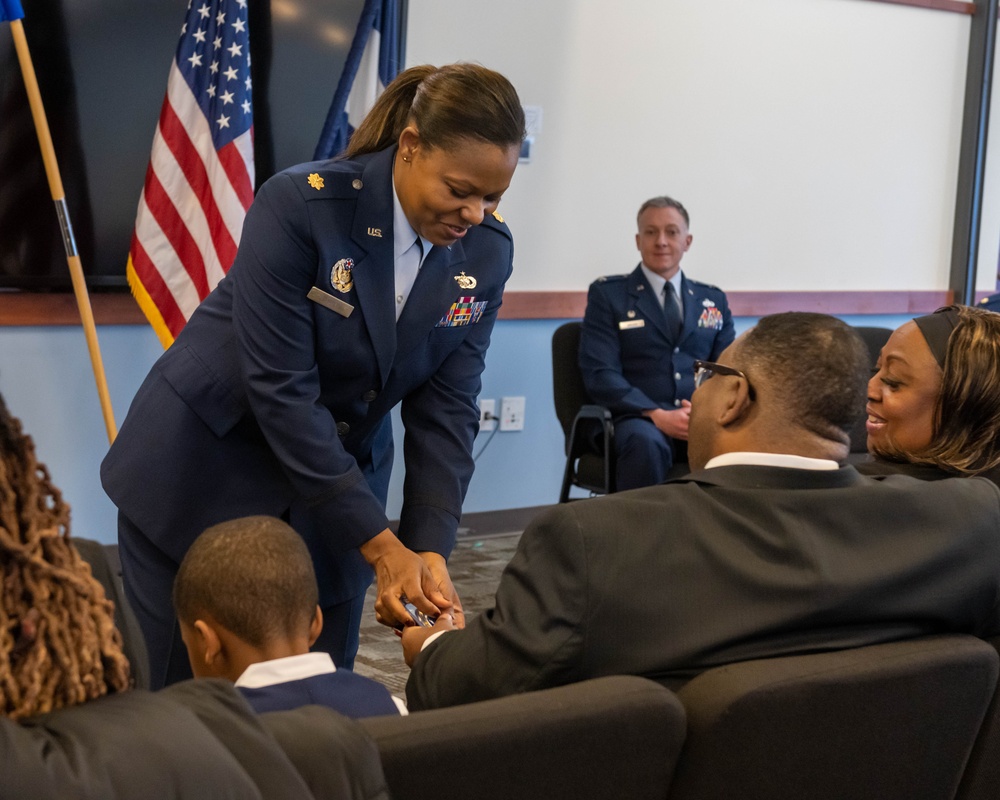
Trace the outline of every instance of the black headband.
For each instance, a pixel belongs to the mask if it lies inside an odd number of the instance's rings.
[[[919,328],[939,366],[943,369],[950,335],[957,326],[959,319],[957,311],[953,308],[943,308],[930,315],[918,317],[913,320]]]

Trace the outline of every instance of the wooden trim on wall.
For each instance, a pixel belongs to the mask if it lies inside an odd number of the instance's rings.
[[[732,313],[739,317],[755,317],[785,311],[810,311],[823,313],[849,315],[902,315],[927,313],[952,302],[953,293],[949,290],[935,291],[858,291],[746,292],[726,292]],[[499,319],[545,319],[582,317],[586,304],[586,292],[520,292],[512,291],[505,294]]]
[[[952,302],[953,293],[948,290],[934,291],[865,291],[727,292],[732,313],[738,317],[755,317],[791,310],[847,315],[912,315],[931,312]],[[23,326],[77,326],[80,320],[73,295],[69,293],[0,292],[0,327]],[[586,291],[510,291],[505,294],[499,318],[505,320],[572,319],[582,317],[586,304]],[[92,294],[91,302],[97,325],[144,325],[146,320],[131,295],[122,293]],[[988,293],[979,292],[977,300]]]
[[[0,292],[0,326],[57,326],[80,325],[81,321],[74,295],[70,293],[39,293],[14,291],[10,292]],[[146,320],[133,297],[127,293],[91,294],[90,300],[96,324],[103,325],[145,324]]]
[[[741,292],[729,294],[732,313],[736,316],[759,316],[787,311],[807,311],[831,314],[854,315],[904,315],[928,313],[953,302],[953,292],[949,290],[936,291],[884,291],[776,292]]]
[[[890,3],[931,9],[947,11],[971,15],[975,15],[975,6],[974,2],[962,0],[874,0],[878,2]]]

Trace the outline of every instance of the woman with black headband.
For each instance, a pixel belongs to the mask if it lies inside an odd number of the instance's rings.
[[[953,305],[905,323],[892,334],[882,351],[868,388],[868,448],[875,460],[858,466],[866,474],[906,473],[929,481],[947,477],[982,475],[1000,484],[1000,314],[972,307]]]

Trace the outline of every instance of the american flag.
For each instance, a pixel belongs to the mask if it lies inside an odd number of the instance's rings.
[[[247,0],[190,0],[167,86],[138,209],[127,269],[128,281],[137,300],[166,349],[200,303],[227,272],[235,256],[246,211],[252,202],[254,181],[252,108]]]

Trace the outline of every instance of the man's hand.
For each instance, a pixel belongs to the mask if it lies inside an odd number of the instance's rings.
[[[411,625],[403,629],[401,636],[405,663],[411,667],[422,649],[424,642],[431,636],[444,631],[452,631],[457,629],[450,614],[444,612],[436,621],[433,627],[423,627]]]
[[[406,548],[389,529],[385,529],[360,547],[362,555],[374,569],[377,583],[377,595],[375,603],[376,619],[381,623],[395,628],[413,622],[399,597],[404,596],[415,606],[429,616],[436,617],[443,611],[451,611],[457,600],[443,561],[432,570],[426,559]],[[444,594],[439,586],[451,587],[451,595]]]
[[[661,432],[670,437],[687,441],[691,404],[688,400],[682,400],[679,408],[673,410],[659,409],[653,409],[642,412],[644,416],[648,417]]]

